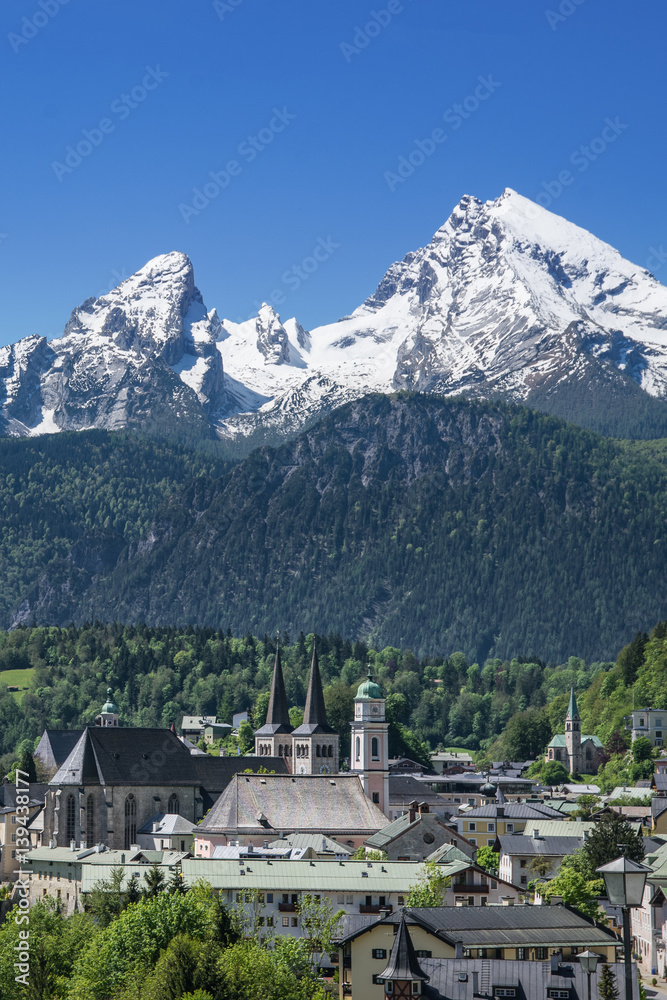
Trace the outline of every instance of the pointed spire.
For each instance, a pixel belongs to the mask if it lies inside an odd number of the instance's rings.
[[[278,733],[292,733],[292,728],[290,721],[280,655],[280,648],[277,643],[269,704],[265,725],[256,731],[256,734],[267,735]]]
[[[571,687],[569,706],[568,707],[567,717],[571,719],[578,718],[579,716],[577,704],[575,694],[574,686]]]
[[[334,733],[335,731],[329,726],[327,718],[318,659],[315,645],[313,651],[310,675],[305,707],[303,723],[294,733],[301,735],[311,734],[315,732],[322,733]]]
[[[378,978],[391,981],[414,981],[418,980],[428,982],[429,978],[420,967],[406,922],[405,911],[402,909],[400,921],[387,966]]]
[[[327,720],[317,653],[314,644],[309,682],[304,713],[304,724],[323,725],[328,725]]]

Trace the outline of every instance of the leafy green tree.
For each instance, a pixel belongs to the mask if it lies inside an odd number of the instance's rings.
[[[599,906],[598,897],[604,890],[604,884],[602,879],[587,880],[585,876],[572,868],[562,865],[557,876],[539,887],[539,893],[547,901],[554,895],[562,896],[563,902],[578,910],[589,918],[603,923],[607,921],[604,912]]]
[[[543,784],[552,786],[567,783],[569,776],[568,772],[560,761],[550,761],[544,763],[540,771],[540,777]]]
[[[575,811],[570,814],[574,818],[579,818],[583,820],[589,820],[594,812],[598,810],[600,806],[600,797],[594,794],[585,794],[578,797],[577,802],[577,807]]]
[[[653,757],[653,747],[649,739],[643,736],[633,740],[631,747],[632,757],[634,762],[639,763],[646,761],[652,761]]]
[[[242,721],[239,727],[238,743],[241,755],[243,755],[254,749],[255,742],[254,737],[254,730],[248,721]]]
[[[125,879],[125,872],[123,866],[114,866],[111,870],[109,879],[96,882],[89,895],[86,906],[87,910],[101,927],[106,927],[116,919],[130,900],[130,887],[126,893],[123,888]]]
[[[352,854],[350,860],[373,861],[382,861],[387,860],[388,856],[386,852],[361,846]]]
[[[499,862],[499,853],[494,851],[492,847],[484,845],[477,849],[477,864],[488,872],[498,872]]]
[[[299,918],[302,929],[311,952],[331,952],[333,948],[333,941],[340,928],[341,919],[344,915],[344,910],[334,911],[332,902],[328,899],[318,899],[314,895],[306,893],[302,895],[299,901]]]
[[[608,964],[604,963],[601,968],[598,980],[598,994],[599,1000],[618,1000],[619,996],[619,991],[616,980],[615,974]]]
[[[605,744],[605,750],[610,756],[617,755],[622,755],[627,751],[628,745],[628,740],[625,731],[616,728],[610,735]]]
[[[623,853],[632,860],[640,862],[644,859],[644,847],[641,832],[635,832],[629,823],[620,815],[614,814],[606,816],[595,824],[581,850],[593,872],[598,868],[617,858]]]
[[[636,679],[638,673],[644,662],[644,654],[648,639],[648,635],[642,632],[638,632],[632,641],[621,650],[617,658],[617,663],[620,668],[624,683],[627,687],[631,687]]]
[[[420,870],[417,883],[409,887],[406,897],[406,906],[411,907],[437,907],[443,905],[444,894],[451,884],[451,879],[445,875],[437,863],[426,860]]]
[[[187,891],[187,886],[183,879],[181,870],[175,867],[167,885],[167,891],[171,894],[177,893],[180,894],[185,894]]]

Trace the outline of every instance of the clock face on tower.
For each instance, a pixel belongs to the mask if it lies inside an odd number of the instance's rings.
[[[325,764],[322,764],[320,768],[320,774],[327,774],[331,773],[331,770],[329,766]]]
[[[370,709],[371,715],[376,716],[380,714],[380,706],[376,704],[371,704]]]

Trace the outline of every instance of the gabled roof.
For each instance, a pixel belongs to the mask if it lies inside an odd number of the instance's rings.
[[[357,774],[319,775],[254,775],[236,774],[198,828],[203,833],[223,833],[234,831],[253,834],[284,830],[298,832],[320,832],[335,836],[339,833],[372,834],[386,824],[386,816],[368,799]]]
[[[429,827],[436,827],[441,829],[443,837],[451,835],[451,827],[446,826],[434,813],[416,813],[411,821],[409,813],[404,813],[365,841],[366,846],[376,849],[382,849],[403,835],[409,830],[418,826],[425,820]]]
[[[313,646],[313,653],[303,723],[293,731],[293,736],[307,736],[315,734],[330,734],[335,735],[335,731],[328,723],[316,649]]]
[[[667,797],[654,797],[651,801],[651,813],[654,821],[667,810]]]
[[[654,774],[653,779],[654,784],[657,791],[667,791],[667,773],[662,772],[658,772]]]
[[[179,814],[158,813],[149,819],[137,832],[142,835],[151,835],[168,836],[181,834],[186,835],[192,834],[196,829],[196,825]]]
[[[585,831],[589,833],[595,828],[596,824],[594,820],[549,820],[537,819],[525,828],[523,836],[532,838],[533,832],[537,828],[540,837],[561,837],[569,840],[578,839],[583,839]]]
[[[383,980],[398,981],[428,981],[429,978],[420,967],[408,929],[405,917],[405,912],[401,911],[400,920],[387,966],[379,975]]]
[[[82,734],[82,730],[50,730],[46,729],[43,734],[32,756],[39,758],[47,768],[58,768],[68,757]]]
[[[277,645],[269,704],[265,725],[256,730],[255,735],[264,736],[279,734],[292,734],[292,728],[290,721],[280,655],[280,649]]]
[[[340,843],[322,834],[298,834],[294,833],[275,840],[269,843],[269,848],[290,847],[297,849],[304,849],[311,848],[317,853],[330,853],[334,855],[348,856],[354,852],[351,848]]]
[[[388,777],[389,799],[390,804],[397,805],[407,805],[414,800],[438,807],[442,809],[447,805],[440,794],[431,790],[426,783],[409,774],[394,773],[390,772]]]
[[[111,727],[87,727],[76,745],[49,784],[53,786],[98,784],[105,785],[194,785],[198,783],[193,761],[200,759],[192,756],[174,733],[167,729],[131,729]]]
[[[514,988],[516,996],[536,1000],[546,1000],[548,989],[562,990],[570,997],[585,997],[587,993],[587,976],[578,961],[565,961],[558,966],[558,972],[552,972],[550,962],[485,959],[420,959],[421,968],[430,976],[429,984],[421,991],[426,1000],[442,1000],[469,996],[474,974],[487,979],[490,985],[489,994],[495,987]],[[592,995],[597,997],[602,965],[601,961],[591,977]],[[615,975],[618,984],[622,984],[624,977],[624,964],[608,963]],[[633,963],[632,1000],[639,999],[639,987],[636,970]]]

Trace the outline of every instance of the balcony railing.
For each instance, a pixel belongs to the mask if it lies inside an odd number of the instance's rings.
[[[296,912],[297,908],[297,904],[293,903],[279,902],[278,907],[279,912]]]
[[[457,894],[468,893],[473,893],[477,892],[486,894],[490,891],[489,884],[470,883],[472,884],[463,883],[465,884],[456,884],[451,887]]]
[[[362,914],[378,914],[382,912],[393,913],[393,906],[389,904],[359,904],[359,912]]]

